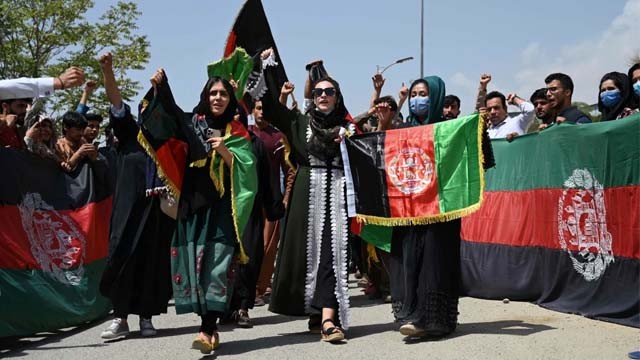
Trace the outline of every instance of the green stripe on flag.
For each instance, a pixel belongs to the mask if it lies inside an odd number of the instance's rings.
[[[497,169],[489,169],[486,174],[486,191],[512,191],[562,187],[564,182],[570,177],[575,169],[588,169],[605,188],[640,184],[640,165],[636,161],[640,156],[640,113],[623,119],[598,123],[578,125],[566,124],[555,125],[543,131],[517,137],[511,144],[505,140],[492,140]]]
[[[106,259],[102,259],[89,264],[83,264],[84,273],[78,285],[63,283],[41,270],[24,270],[0,269],[0,337],[33,334],[77,325],[94,320],[106,315],[111,308],[110,301],[99,294],[99,285],[106,263]]]
[[[434,131],[434,144],[436,171],[438,186],[440,213],[445,214],[452,211],[465,209],[481,201],[482,188],[481,183],[482,171],[479,159],[480,153],[479,138],[478,134],[479,114],[473,114],[452,120],[436,123]]]

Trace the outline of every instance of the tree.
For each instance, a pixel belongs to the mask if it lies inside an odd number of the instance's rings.
[[[597,103],[592,105],[582,102],[576,102],[578,101],[571,103],[573,104],[571,105],[576,107],[581,111],[590,116],[593,122],[599,122],[601,119],[602,115],[598,112]]]
[[[70,66],[77,66],[84,69],[87,78],[103,82],[97,57],[105,51],[110,51],[114,56],[114,71],[124,99],[130,101],[136,93],[142,89],[141,85],[127,77],[128,70],[141,70],[148,61],[150,55],[148,51],[149,43],[145,35],[135,34],[138,29],[136,22],[140,14],[135,3],[122,1],[111,7],[94,22],[87,21],[85,14],[95,5],[92,0],[3,0],[0,4],[0,78],[57,76]],[[81,94],[81,88],[58,92],[50,105],[54,113],[75,109]],[[108,101],[102,89],[98,89],[90,101],[96,112],[106,114]]]

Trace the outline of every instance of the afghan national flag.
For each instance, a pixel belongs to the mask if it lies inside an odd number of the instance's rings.
[[[497,167],[487,171],[484,202],[479,212],[463,219],[461,255],[464,292],[471,296],[498,299],[506,298],[531,301],[555,310],[584,315],[640,328],[640,114],[619,120],[583,125],[560,124],[538,133],[521,136],[510,143],[504,140],[493,140]]]
[[[253,152],[249,133],[240,122],[234,120],[227,124],[224,136],[224,144],[233,155],[233,162],[230,168],[231,189],[224,189],[224,174],[226,166],[221,156],[214,152],[208,154],[200,150],[201,146],[191,146],[190,144],[202,144],[195,133],[193,126],[187,126],[193,121],[192,114],[185,113],[176,105],[166,77],[164,82],[158,86],[157,94],[150,88],[141,104],[140,120],[142,124],[138,140],[157,167],[159,177],[176,197],[180,196],[186,166],[199,167],[209,166],[209,172],[212,182],[221,196],[227,191],[231,191],[232,214],[240,251],[240,263],[248,262],[241,240],[250,215],[257,189],[256,161]]]
[[[483,129],[478,114],[429,125],[352,136],[346,140],[348,158],[344,161],[351,169],[355,198],[350,197],[350,213],[356,212],[358,219],[370,224],[392,226],[426,224],[459,218],[478,209],[482,200],[483,178],[481,134]]]
[[[235,93],[237,99],[242,99],[247,81],[254,66],[254,62],[251,56],[248,55],[244,49],[237,47],[231,54],[227,55],[222,59],[212,63],[207,66],[208,77],[211,78],[215,76],[218,76],[228,80],[234,79],[237,84],[237,89]]]
[[[236,48],[241,48],[245,50],[248,55],[254,59],[259,60],[260,53],[269,48],[273,48],[276,58],[277,66],[272,70],[278,86],[278,92],[283,83],[287,81],[287,76],[278,51],[262,4],[260,0],[247,0],[244,4],[237,16],[231,31],[228,37],[224,53],[225,58],[230,57],[234,52]],[[246,86],[238,88],[245,89],[250,92],[262,92],[265,86],[263,77],[261,68],[257,68],[249,78]],[[260,61],[253,61],[259,65]],[[261,98],[257,94],[254,98]],[[238,99],[242,99],[241,95]]]
[[[72,173],[64,173],[56,163],[27,152],[0,148],[0,168],[8,170],[3,173],[0,189],[0,317],[0,337],[30,334],[72,326],[96,319],[106,314],[110,308],[110,302],[99,294],[99,285],[108,254],[109,222],[111,211],[111,197],[107,171],[104,162],[98,161],[92,164],[84,164]]]

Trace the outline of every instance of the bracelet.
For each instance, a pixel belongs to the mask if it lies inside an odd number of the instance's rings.
[[[59,81],[61,85],[61,90],[64,90],[65,88],[64,82],[63,82],[59,76],[57,78]]]

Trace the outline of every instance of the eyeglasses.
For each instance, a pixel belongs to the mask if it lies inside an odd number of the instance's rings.
[[[318,97],[322,96],[323,93],[327,95],[328,96],[335,96],[336,94],[336,90],[334,87],[331,87],[327,88],[314,88],[312,91],[312,93],[314,97]]]

